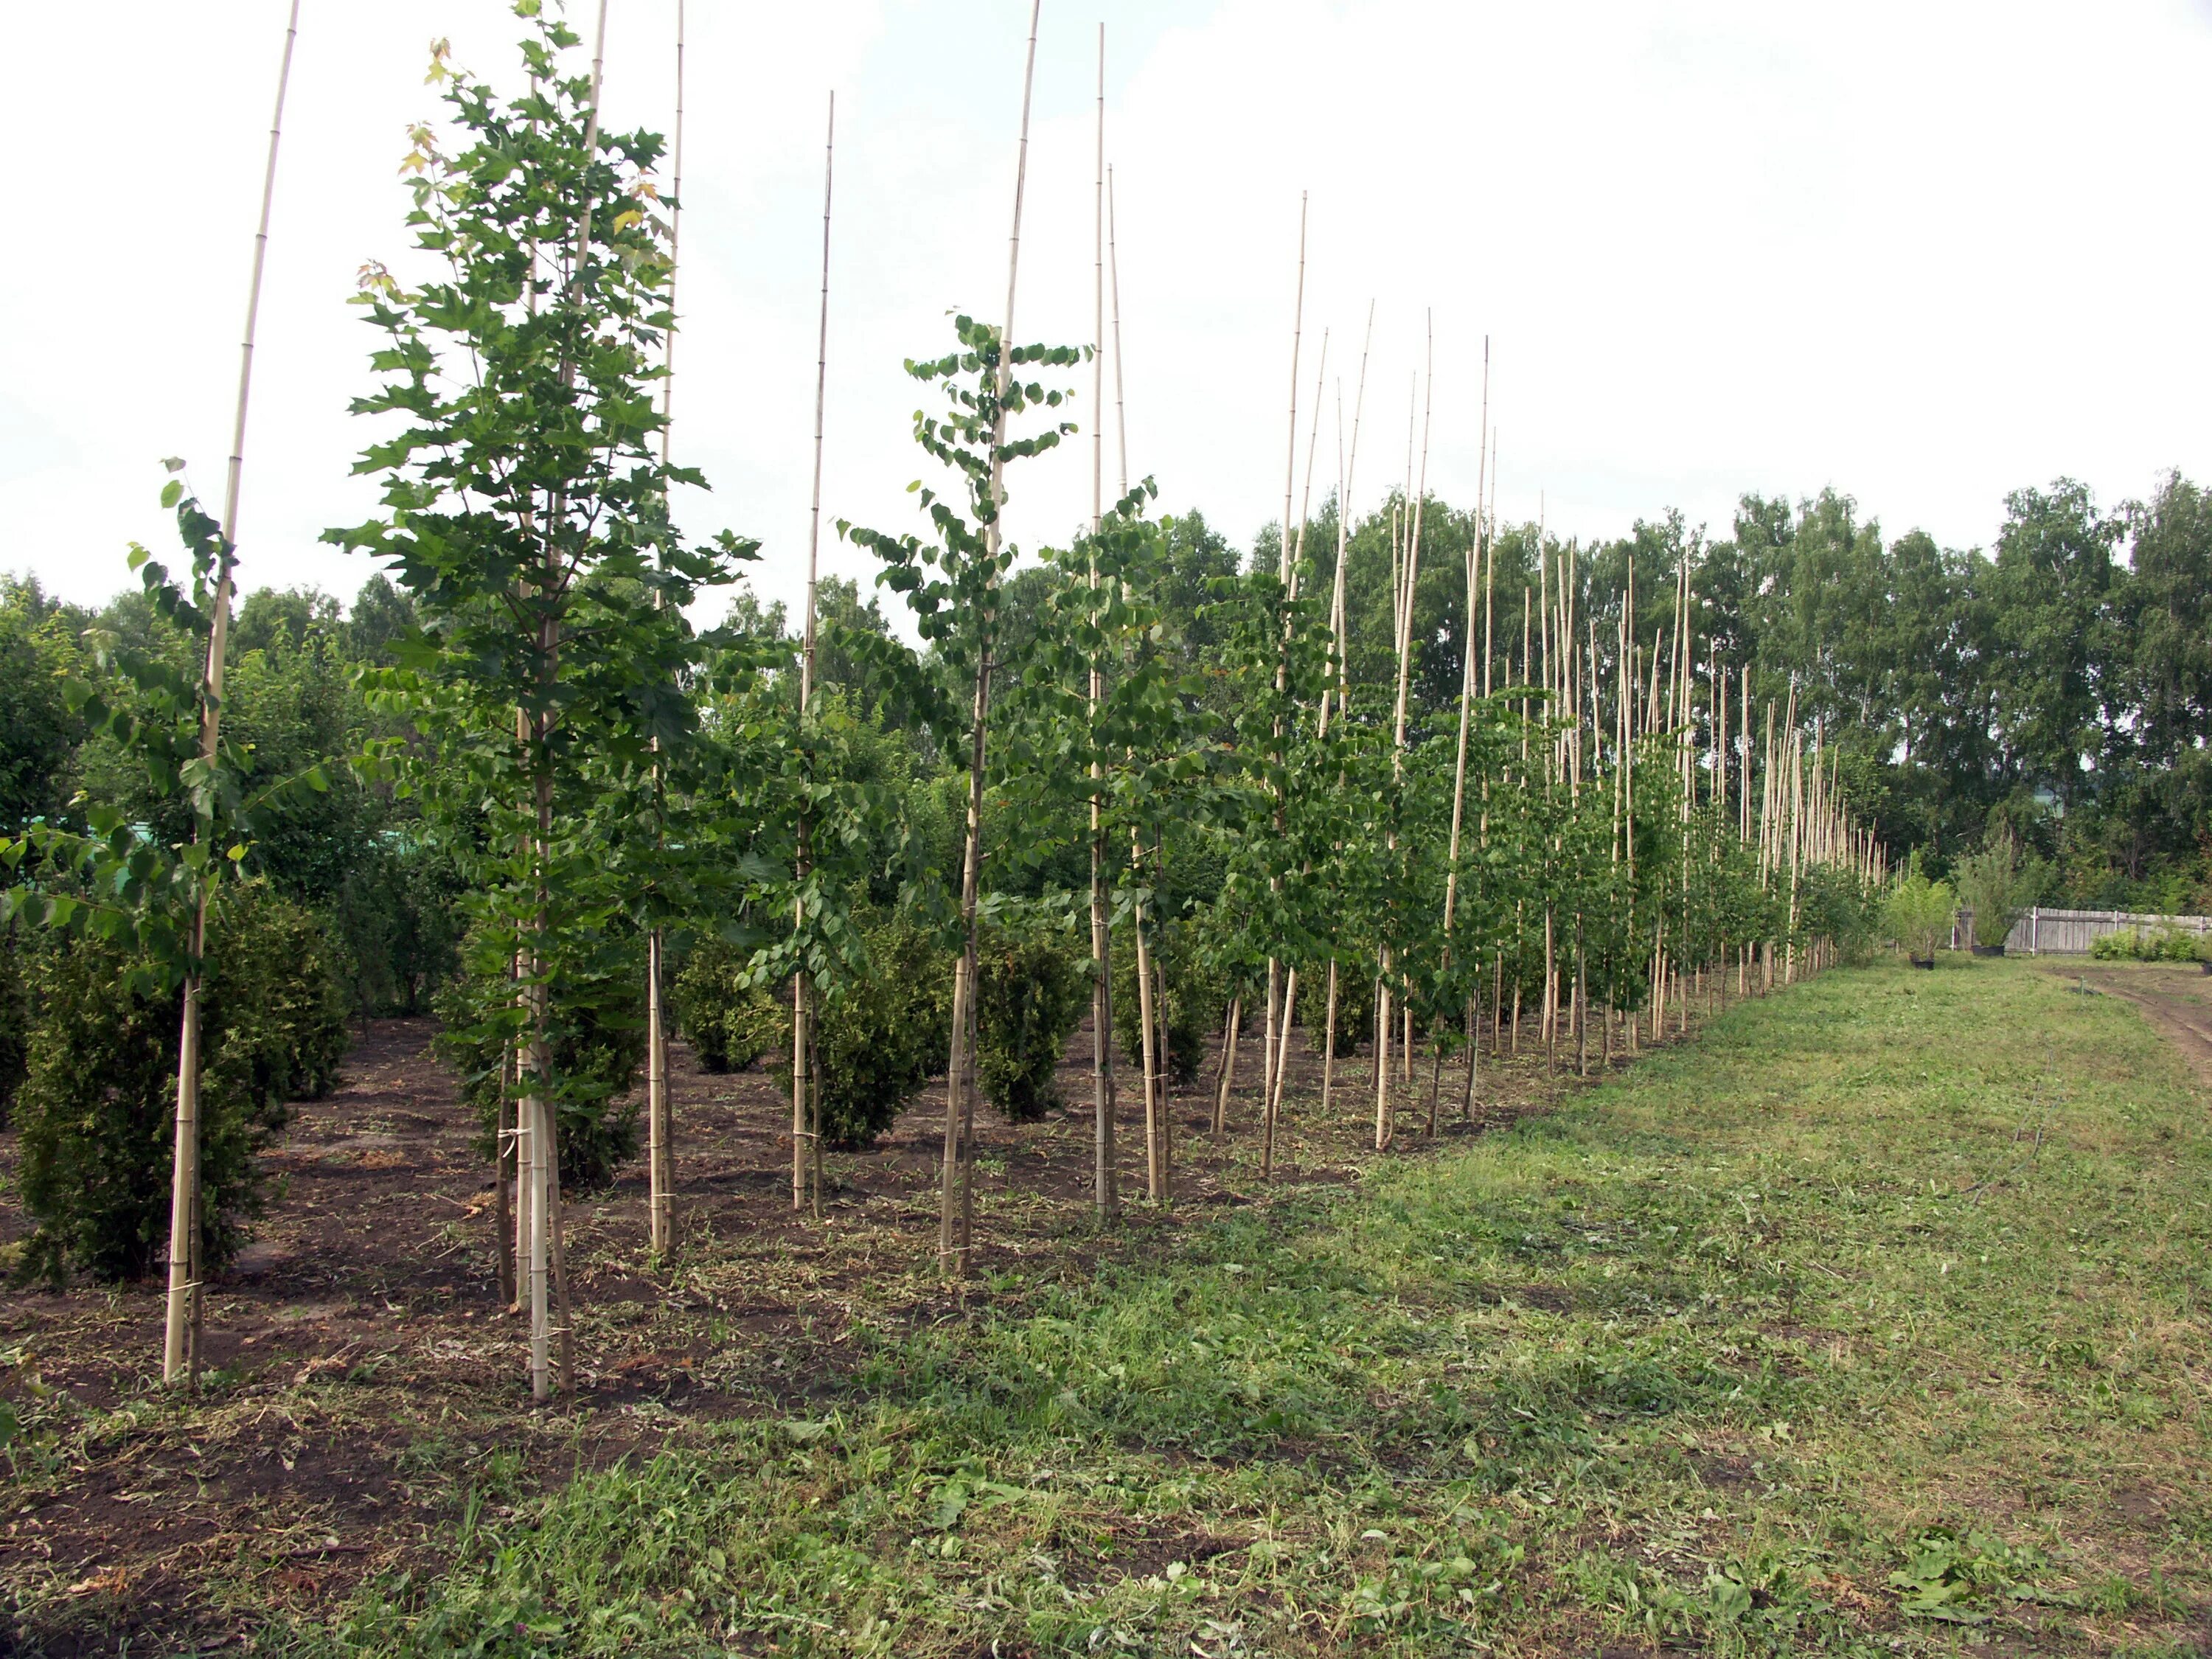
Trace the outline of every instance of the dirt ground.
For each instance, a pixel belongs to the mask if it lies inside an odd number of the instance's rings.
[[[273,1605],[309,1613],[340,1599],[366,1574],[436,1566],[465,1491],[491,1459],[526,1485],[674,1443],[720,1418],[789,1409],[841,1389],[857,1316],[879,1329],[974,1317],[1024,1278],[1084,1273],[1103,1254],[1157,1251],[1212,1212],[1300,1185],[1352,1181],[1374,1158],[1371,1061],[1340,1060],[1329,1117],[1319,1117],[1320,1055],[1293,1037],[1288,1117],[1273,1185],[1259,1177],[1257,1033],[1244,1039],[1223,1146],[1208,1136],[1213,1068],[1172,1099],[1178,1192],[1170,1211],[1145,1203],[1140,1078],[1121,1068],[1119,1170],[1129,1204],[1122,1224],[1103,1235],[1093,1223],[1088,1028],[1073,1040],[1060,1077],[1066,1109],[1026,1126],[985,1114],[979,1127],[976,1274],[950,1289],[933,1273],[943,1087],[921,1097],[872,1149],[830,1154],[822,1219],[792,1212],[787,1102],[764,1074],[702,1074],[680,1044],[673,1055],[677,1248],[660,1263],[649,1259],[641,1159],[605,1193],[570,1196],[568,1246],[576,1311],[576,1395],[546,1409],[530,1406],[525,1324],[497,1296],[492,1171],[422,1019],[363,1026],[332,1096],[302,1106],[269,1159],[272,1200],[243,1255],[213,1282],[206,1312],[206,1387],[196,1402],[166,1395],[160,1384],[160,1285],[0,1291],[0,1393],[32,1431],[9,1454],[15,1473],[0,1492],[0,1651],[85,1652],[217,1643],[254,1626]],[[1475,1122],[1457,1124],[1458,1061],[1446,1065],[1441,1110],[1446,1133],[1475,1133],[1573,1086],[1571,1054],[1554,1077],[1534,1044],[1498,1063],[1485,1053]],[[1395,1156],[1425,1146],[1430,1072],[1425,1053],[1402,1097]],[[22,1237],[13,1135],[0,1133],[0,1240]]]
[[[2212,1085],[2212,978],[2194,963],[2137,963],[2052,959],[2049,970],[2078,981],[2085,987],[2122,998],[2142,1010],[2153,1025],[2169,1036],[2203,1082]]]

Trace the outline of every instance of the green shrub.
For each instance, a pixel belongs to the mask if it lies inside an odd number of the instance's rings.
[[[1883,926],[1889,937],[1905,947],[1916,960],[1931,960],[1951,926],[1957,908],[1955,896],[1948,884],[1931,881],[1919,869],[1916,854],[1905,874],[1893,886],[1883,905]]]
[[[864,974],[823,1002],[817,1038],[823,1135],[833,1146],[866,1146],[888,1127],[931,1079],[944,1074],[950,1057],[951,960],[928,935],[902,916],[863,926],[867,960]],[[779,1057],[771,1067],[787,1096],[791,1088],[789,1004],[777,1003],[775,1029],[766,1051]]]
[[[554,1079],[559,1171],[564,1190],[587,1191],[605,1188],[638,1147],[640,1105],[633,1092],[645,1055],[642,951],[607,951],[592,967],[569,971],[556,981],[551,999],[550,1056]],[[517,1024],[513,983],[502,974],[486,971],[486,952],[471,947],[469,969],[449,982],[433,1002],[443,1026],[434,1042],[438,1054],[459,1076],[464,1100],[475,1109],[486,1137],[486,1156],[501,1111],[502,1075],[509,1034]]]
[[[1370,969],[1358,971],[1340,968],[1335,1049],[1340,1058],[1351,1054],[1373,1041],[1376,1009]],[[1304,1027],[1317,1054],[1326,1042],[1328,1010],[1328,969],[1324,963],[1300,978],[1297,1002],[1298,1018]]]
[[[2001,826],[1993,830],[1980,850],[1960,861],[1956,871],[1959,901],[1972,910],[1974,942],[1986,949],[2004,944],[2017,920],[2040,895],[2050,876],[2047,863],[2034,855],[2024,856],[2010,830]]]
[[[167,1248],[181,993],[143,996],[121,988],[131,961],[120,947],[88,938],[46,942],[21,957],[38,1012],[27,1031],[26,1073],[16,1102],[24,1207],[38,1225],[24,1259],[25,1270],[58,1279],[71,1267],[110,1281],[143,1276]],[[345,1003],[319,921],[256,883],[232,888],[210,919],[208,979],[204,1000],[201,1124],[204,1261],[212,1270],[231,1257],[264,1195],[258,1155],[287,1121],[286,1102],[327,1092],[346,1043]]]
[[[20,922],[12,920],[0,928],[0,1125],[11,1121],[14,1102],[26,1074],[30,1030],[34,1013],[32,954],[40,945],[36,936]]]
[[[2091,940],[2091,955],[2094,959],[2187,963],[2207,959],[2207,937],[2169,923],[2154,933],[2139,927],[2099,936]]]
[[[1066,939],[1042,928],[988,933],[981,942],[976,1079],[983,1093],[1003,1114],[1016,1121],[1036,1121],[1062,1103],[1055,1072],[1091,998],[1090,959],[1073,955]]]
[[[868,1146],[891,1124],[932,1079],[944,1074],[949,1058],[952,959],[906,918],[878,916],[859,926],[866,962],[857,977],[824,997],[819,1011],[815,1048],[824,1137],[831,1145],[848,1148]],[[702,975],[691,983],[694,1000],[684,1017],[725,1030],[731,1059],[742,1054],[762,1060],[788,1099],[792,1089],[791,1006],[788,987],[750,987],[736,974]]]
[[[720,939],[711,938],[694,946],[671,984],[671,1000],[680,1031],[690,1042],[703,1071],[720,1073],[745,1069],[768,1051],[775,1040],[780,1000],[775,991],[750,982],[749,954]],[[788,1017],[781,1026],[788,1042]]]

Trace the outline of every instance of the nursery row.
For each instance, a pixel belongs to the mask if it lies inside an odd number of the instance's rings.
[[[1448,512],[1414,470],[1362,524],[1352,523],[1364,364],[1328,513],[1311,514],[1318,425],[1293,407],[1282,526],[1249,563],[1208,559],[1202,522],[1155,516],[1149,478],[1104,493],[1105,435],[1092,424],[1096,507],[1084,533],[1027,557],[1001,532],[1024,464],[1073,438],[1079,380],[1103,411],[1109,351],[1014,342],[1012,264],[1003,324],[959,317],[945,355],[917,361],[920,528],[836,527],[907,606],[912,637],[814,574],[795,639],[755,605],[706,630],[692,617],[757,553],[746,538],[680,532],[671,501],[705,481],[670,453],[678,181],[663,191],[659,136],[605,131],[573,31],[527,3],[521,78],[512,93],[437,61],[448,125],[413,135],[409,276],[371,265],[358,297],[379,341],[363,415],[382,510],[329,538],[382,562],[396,625],[343,677],[345,741],[280,757],[241,740],[246,691],[333,684],[336,637],[278,628],[230,674],[237,461],[222,521],[172,483],[186,574],[138,553],[141,626],[88,634],[70,686],[84,748],[128,787],[87,790],[7,842],[25,1055],[19,1096],[39,1264],[127,1275],[167,1253],[170,1376],[195,1374],[201,1288],[252,1212],[256,1146],[334,1063],[340,969],[428,996],[441,974],[393,966],[452,953],[436,1006],[497,1167],[503,1289],[529,1311],[532,1389],[548,1395],[571,1373],[562,1206],[644,1144],[655,1250],[670,1242],[674,1198],[665,1052],[678,1024],[709,1065],[769,1065],[792,1099],[792,1202],[817,1206],[823,1145],[872,1137],[935,1075],[947,1080],[938,1261],[949,1276],[969,1271],[977,1099],[1018,1116],[1050,1108],[1053,1070],[1088,1010],[1097,1212],[1118,1212],[1116,1137],[1141,1134],[1148,1202],[1175,1202],[1176,1154],[1163,1087],[1220,1030],[1224,1103],[1248,1027],[1259,1040],[1261,1168],[1272,1174],[1293,1025],[1320,1051],[1325,1102],[1341,1054],[1366,1044],[1378,1152],[1412,1112],[1436,1124],[1448,1060],[1463,1110],[1480,1090],[1478,1031],[1523,1028],[1581,1065],[1643,1042],[1718,980],[1765,986],[1819,968],[1869,929],[1888,858],[1847,809],[1826,728],[1699,634],[1686,559],[1601,585],[1577,547],[1499,534],[1490,508]],[[398,909],[348,890],[387,863],[416,873]],[[1442,570],[1451,607],[1440,632],[1417,622]],[[1096,342],[1109,339],[1103,210]],[[1674,593],[1652,629],[1638,582]],[[38,924],[98,947],[40,944]]]

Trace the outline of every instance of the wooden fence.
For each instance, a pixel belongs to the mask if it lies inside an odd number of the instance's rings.
[[[2008,954],[2088,956],[2094,940],[2103,936],[2140,930],[2154,934],[2172,929],[2203,935],[2212,932],[2212,917],[2099,910],[2033,908],[2017,921],[2005,941]],[[1972,910],[1962,907],[1953,926],[1950,949],[1965,949],[1972,939]]]

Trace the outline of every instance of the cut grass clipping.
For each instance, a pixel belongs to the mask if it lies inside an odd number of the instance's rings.
[[[1740,1651],[1897,1651],[1987,1638],[2046,1651],[2179,1652],[2211,1595],[2212,1482],[2201,1414],[2208,1160],[2199,1092],[2135,1011],[2024,964],[1984,963],[1941,971],[1848,970],[1729,1014],[1695,1047],[1660,1054],[1566,1109],[1445,1153],[1377,1168],[1354,1197],[1296,1199],[1222,1219],[1177,1255],[1072,1283],[994,1283],[994,1311],[970,1327],[881,1343],[840,1406],[812,1419],[728,1425],[706,1449],[588,1475],[544,1498],[503,1491],[495,1468],[471,1498],[446,1576],[382,1583],[331,1635],[350,1650],[605,1653],[717,1649],[811,1654],[1565,1651],[1595,1640]]]

